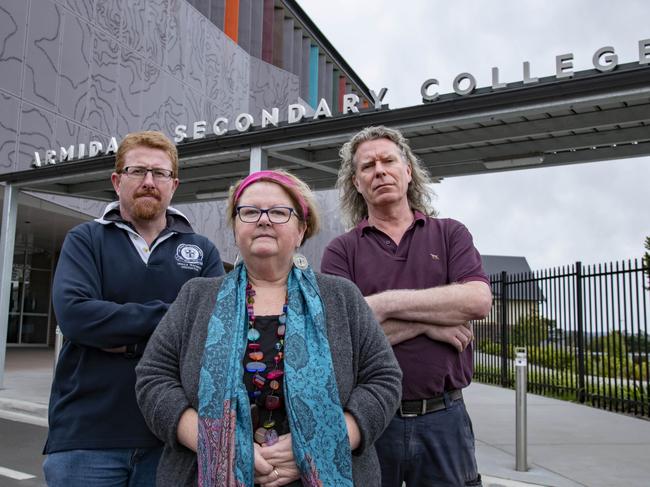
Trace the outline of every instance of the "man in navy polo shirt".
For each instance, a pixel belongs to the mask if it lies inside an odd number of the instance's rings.
[[[162,444],[148,429],[137,405],[135,395],[135,367],[150,336],[185,282],[194,277],[222,275],[224,270],[218,251],[208,239],[195,233],[186,217],[168,205],[179,183],[177,148],[160,132],[140,132],[127,135],[117,150],[115,170],[110,178],[119,200],[108,205],[101,218],[80,225],[71,230],[64,241],[53,282],[53,304],[58,323],[66,339],[57,364],[49,405],[49,430],[44,452],[48,455],[44,463],[45,478],[50,487],[153,486]]]
[[[324,253],[321,266],[322,272],[346,277],[357,284],[387,334],[403,372],[403,396],[400,409],[376,445],[382,469],[383,487],[418,486],[481,486],[476,464],[472,426],[462,399],[462,389],[470,383],[473,371],[470,320],[481,319],[489,313],[491,305],[489,281],[482,268],[480,256],[467,229],[459,221],[435,218],[430,199],[429,177],[399,131],[380,126],[367,128],[356,134],[341,149],[342,162],[337,184],[341,192],[341,210],[355,228],[330,242]]]

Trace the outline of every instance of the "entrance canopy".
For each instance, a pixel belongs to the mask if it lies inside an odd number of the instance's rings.
[[[512,83],[501,89],[481,88],[466,96],[453,94],[443,95],[434,102],[392,110],[385,107],[329,118],[237,133],[184,142],[178,145],[182,183],[176,193],[174,204],[224,198],[230,184],[256,167],[281,168],[288,169],[316,189],[333,188],[339,164],[338,151],[342,143],[362,127],[381,124],[401,129],[410,140],[410,144],[435,178],[643,156],[650,155],[650,64],[629,63],[609,72],[591,70],[575,73],[571,79],[543,78],[534,84]],[[114,163],[114,155],[109,155],[0,175],[0,180],[20,189],[109,201],[115,198],[109,179]]]

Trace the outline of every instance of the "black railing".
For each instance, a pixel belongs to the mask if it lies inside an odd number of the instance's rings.
[[[514,387],[514,347],[525,346],[528,352],[528,391],[533,393],[573,400],[609,410],[650,417],[650,376],[649,372],[650,342],[648,327],[650,312],[650,270],[640,261],[636,260],[584,267],[580,262],[570,266],[519,274],[501,273],[490,277],[494,300],[490,316],[475,324],[475,381]]]

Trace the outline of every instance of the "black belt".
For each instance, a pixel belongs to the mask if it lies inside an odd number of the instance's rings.
[[[414,417],[446,409],[447,405],[445,398],[446,395],[448,401],[454,401],[462,399],[462,389],[453,389],[433,398],[418,400],[402,400],[398,412],[399,416],[404,417]]]

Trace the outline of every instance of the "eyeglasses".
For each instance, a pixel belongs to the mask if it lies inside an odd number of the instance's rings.
[[[155,180],[164,181],[169,181],[173,175],[173,171],[171,170],[159,168],[148,168],[141,166],[128,166],[124,167],[121,173],[125,174],[129,177],[136,179],[144,179],[149,171],[152,175]]]
[[[290,219],[292,214],[296,214],[293,208],[282,206],[276,206],[266,209],[262,209],[255,206],[249,206],[243,205],[236,207],[236,211],[241,221],[245,223],[256,223],[260,220],[262,215],[266,214],[271,223],[280,224],[287,223]]]

